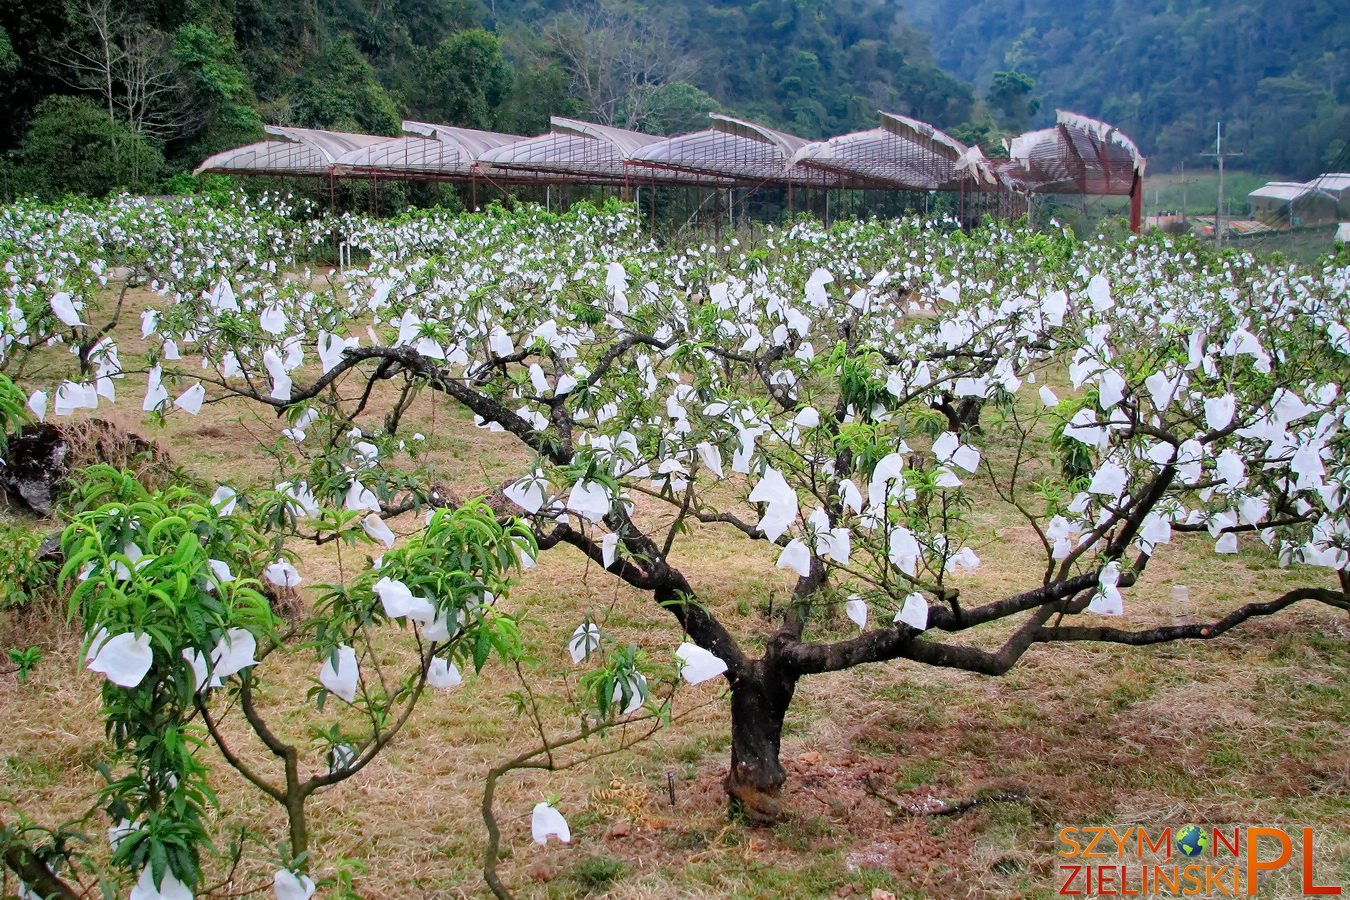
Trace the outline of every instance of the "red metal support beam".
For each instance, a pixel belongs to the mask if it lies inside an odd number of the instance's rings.
[[[1061,123],[1056,126],[1059,135],[1060,143],[1066,152],[1062,162],[1081,192],[1087,189],[1086,180],[1087,164],[1078,150],[1067,127]]]
[[[1130,192],[1130,228],[1133,234],[1140,234],[1142,218],[1143,179],[1140,173],[1136,170],[1134,176]]]

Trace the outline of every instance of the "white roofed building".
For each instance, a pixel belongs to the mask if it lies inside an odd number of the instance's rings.
[[[1308,182],[1271,182],[1250,193],[1248,198],[1253,216],[1272,224],[1290,227],[1324,224],[1350,216],[1350,173],[1326,173]]]

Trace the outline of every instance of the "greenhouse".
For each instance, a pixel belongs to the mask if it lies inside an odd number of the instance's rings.
[[[907,117],[881,112],[881,127],[807,144],[796,151],[792,162],[798,167],[830,173],[848,186],[915,191],[992,189],[998,182],[979,148],[969,148],[932,126]]]
[[[479,159],[487,151],[521,141],[521,136],[405,120],[402,124],[405,136],[356,148],[346,153],[337,160],[334,167],[335,174],[342,176],[434,181],[462,181],[470,178]]]
[[[714,113],[707,129],[668,138],[564,117],[551,117],[549,133],[528,137],[405,120],[403,137],[363,135],[296,128],[268,127],[269,139],[211,156],[195,171],[236,175],[309,176],[343,179],[464,182],[470,185],[475,206],[480,182],[508,194],[513,186],[620,187],[625,198],[646,194],[654,220],[656,203],[675,201],[676,194],[643,192],[642,187],[694,188],[693,216],[773,217],[803,209],[866,215],[892,210],[929,208],[932,196],[956,194],[951,209],[964,224],[985,216],[1010,217],[1026,213],[1035,195],[1131,196],[1131,227],[1138,230],[1145,160],[1132,140],[1106,122],[1059,110],[1054,127],[1023,133],[1009,142],[1009,160],[990,159],[928,123],[882,111],[879,127],[815,142],[737,117]]]
[[[809,143],[806,139],[741,119],[714,113],[710,129],[654,142],[635,153],[631,161],[633,166],[691,176],[722,179],[742,185],[755,186],[766,184],[805,184],[816,187],[834,186],[839,179],[827,173],[804,169],[793,165],[793,155]]]
[[[1142,182],[1146,161],[1132,140],[1106,122],[1058,109],[1056,126],[1021,134],[1009,143],[1010,162],[1001,168],[1001,175],[1010,184],[1029,193],[1095,196],[1131,196],[1131,226],[1137,231],[1142,201]]]
[[[276,126],[265,126],[270,139],[219,153],[208,158],[194,170],[194,174],[260,175],[281,176],[331,176],[340,158],[349,152],[391,141],[391,137]]]
[[[629,182],[632,174],[627,163],[638,150],[662,139],[658,136],[556,116],[550,118],[551,132],[536,137],[524,139],[490,150],[481,156],[478,163],[478,174],[494,182],[554,183],[623,185]]]

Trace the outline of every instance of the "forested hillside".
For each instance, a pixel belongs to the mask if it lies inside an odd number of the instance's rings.
[[[1339,157],[1350,129],[1350,25],[1331,0],[1253,0],[1186,11],[1160,1],[1144,6],[1101,0],[1069,8],[1054,0],[910,0],[906,7],[882,0],[670,0],[662,4],[596,0],[216,0],[0,0],[0,189],[5,193],[105,192],[115,186],[150,188],[216,150],[259,138],[264,122],[392,134],[406,117],[528,134],[544,131],[550,114],[568,114],[660,134],[694,130],[713,109],[737,113],[812,138],[872,126],[878,109],[914,115],[998,154],[1002,136],[1049,121],[1057,104],[1117,122],[1163,165],[1198,158],[1218,117],[1227,120],[1240,165],[1305,177]]]
[[[103,183],[143,184],[166,172],[180,171],[210,152],[257,137],[264,122],[393,134],[402,116],[529,134],[546,130],[549,114],[571,114],[652,132],[692,130],[717,108],[739,112],[815,138],[871,125],[879,108],[908,113],[952,128],[976,116],[977,102],[969,85],[942,72],[932,61],[926,37],[903,26],[884,0],[760,0],[752,5],[713,0],[680,0],[660,5],[534,0],[485,4],[470,0],[0,0],[0,113],[0,148],[8,151],[6,188],[52,193],[65,189],[96,191]]]
[[[1032,78],[1044,112],[1059,106],[1102,117],[1123,127],[1160,164],[1199,163],[1198,151],[1212,150],[1215,122],[1222,119],[1232,149],[1245,152],[1233,165],[1303,178],[1343,161],[1350,132],[1350,15],[1343,0],[1231,0],[1225,3],[1156,0],[904,0],[907,19],[932,35],[933,50],[943,68],[985,89],[999,71],[1016,70]]]
[[[967,121],[975,111],[971,87],[934,66],[927,36],[906,27],[887,0],[685,0],[645,4],[644,12],[612,4],[602,13],[571,0],[501,1],[495,12],[505,33],[522,36],[535,29],[534,55],[556,56],[564,69],[574,71],[573,54],[597,62],[619,53],[614,47],[634,37],[658,67],[658,74],[694,84],[727,108],[805,136],[818,137],[874,126],[878,108],[911,115],[951,128]]]

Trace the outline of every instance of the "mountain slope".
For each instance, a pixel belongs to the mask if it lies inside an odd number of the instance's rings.
[[[1223,120],[1230,149],[1246,152],[1235,164],[1304,178],[1338,161],[1350,136],[1350,19],[1341,0],[1232,0],[1224,3],[1165,0],[908,0],[903,12],[911,23],[932,35],[933,52],[940,66],[984,90],[995,71],[1015,69],[1036,79],[1043,124],[1057,106],[1104,118],[1131,134],[1158,165],[1199,164],[1201,152],[1213,149],[1215,121]]]
[[[950,128],[970,118],[974,99],[970,86],[935,66],[926,36],[905,26],[887,0],[669,0],[659,3],[604,3],[605,7],[656,40],[650,44],[656,53],[681,58],[681,77],[711,95],[726,109],[806,137],[816,138],[876,126],[878,108],[910,115]],[[492,15],[500,32],[534,35],[534,49],[548,55],[537,36],[549,36],[557,23],[576,19],[582,6],[574,0],[497,0]]]

